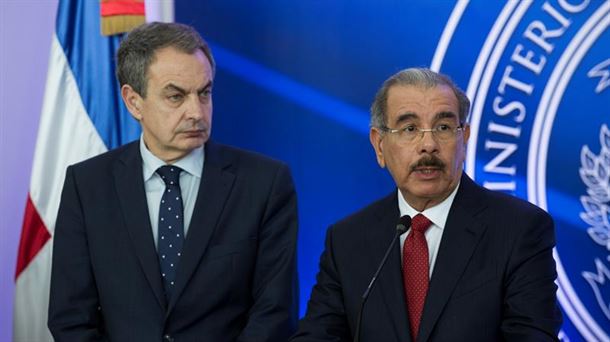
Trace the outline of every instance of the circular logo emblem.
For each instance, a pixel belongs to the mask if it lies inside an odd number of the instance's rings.
[[[581,338],[592,341],[610,341],[610,128],[610,1],[559,0],[546,2],[512,1],[477,6],[490,6],[482,11],[470,11],[467,2],[458,2],[445,28],[431,67],[453,76],[456,82],[467,86],[467,93],[472,102],[470,118],[471,132],[465,168],[467,173],[486,188],[509,193],[528,200],[549,212],[555,219],[557,239],[555,252],[558,274],[558,297],[566,320],[560,338],[565,341]],[[486,22],[476,16],[482,13],[495,13],[493,20]]]

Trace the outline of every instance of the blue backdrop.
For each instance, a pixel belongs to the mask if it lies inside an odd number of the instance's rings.
[[[610,340],[610,227],[609,220],[610,132],[603,130],[610,114],[610,32],[610,2],[601,0],[575,1],[494,2],[411,1],[209,1],[176,1],[176,22],[194,25],[210,43],[218,64],[214,90],[214,139],[257,151],[287,162],[293,171],[299,199],[300,228],[299,243],[299,267],[302,314],[315,279],[325,231],[328,225],[395,189],[389,174],[378,167],[368,140],[368,108],[376,91],[386,77],[408,66],[430,66],[452,76],[474,102],[470,120],[473,130],[465,169],[479,184],[524,198],[549,211],[556,220],[558,241],[559,296],[566,320],[561,336],[564,341]]]

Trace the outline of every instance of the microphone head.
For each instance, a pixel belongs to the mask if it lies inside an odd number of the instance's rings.
[[[411,221],[412,221],[411,217],[409,215],[405,215],[401,217],[400,218],[397,224],[396,229],[399,234],[401,234],[407,231],[411,225]]]

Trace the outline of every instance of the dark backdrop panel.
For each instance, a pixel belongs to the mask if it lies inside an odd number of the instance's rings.
[[[301,300],[301,313],[304,311],[317,270],[325,232],[328,225],[395,189],[393,183],[386,172],[378,167],[368,136],[368,109],[377,89],[390,74],[408,66],[428,66],[431,60],[443,27],[453,7],[452,3],[443,1],[420,3],[405,1],[381,1],[372,6],[370,1],[176,1],[176,21],[194,25],[211,44],[218,63],[214,89],[214,139],[263,153],[287,162],[292,169],[299,198],[300,231],[299,242],[299,265]],[[420,20],[422,13],[435,13],[436,20],[427,22]],[[268,82],[262,79],[273,80],[288,78],[290,85]],[[228,54],[231,60],[223,59]],[[430,39],[419,38],[424,35]]]
[[[504,191],[528,200],[550,212],[556,221],[559,295],[566,316],[561,336],[564,341],[610,340],[610,196],[593,198],[596,204],[586,206],[582,199],[597,190],[597,194],[610,193],[610,182],[604,179],[610,172],[610,137],[604,138],[603,126],[609,124],[610,82],[602,90],[594,91],[610,68],[608,23],[610,3],[601,0],[579,1],[540,0],[532,1],[468,1],[462,13],[456,9],[467,2],[417,0],[259,1],[176,1],[176,22],[194,25],[210,43],[218,64],[214,90],[214,124],[213,139],[266,154],[290,164],[298,191],[300,220],[299,255],[301,310],[303,314],[314,280],[327,226],[396,189],[387,172],[378,167],[368,137],[368,109],[377,89],[388,76],[406,67],[431,65],[436,52],[445,51],[439,68],[450,75],[480,107],[471,113],[472,132],[466,170],[478,183],[491,187],[506,184],[515,187]],[[522,105],[527,114],[519,121],[515,112],[500,114],[492,105],[498,96]],[[547,40],[553,47],[546,50],[524,33],[534,25],[556,30]],[[588,147],[599,188],[586,187],[581,171],[586,162],[580,155]],[[537,73],[516,62],[514,52],[518,48],[534,62],[544,59],[544,67]],[[514,78],[533,87],[531,94],[500,84],[510,70]],[[560,91],[561,102],[554,108],[544,101],[544,97]],[[568,59],[579,62],[572,70],[561,62],[570,51],[579,51]],[[444,45],[441,38],[453,15],[457,20]],[[515,150],[500,157],[501,150],[490,146],[498,143]],[[552,75],[565,78],[562,84]]]

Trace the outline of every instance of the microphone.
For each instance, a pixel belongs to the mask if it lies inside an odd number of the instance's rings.
[[[358,313],[356,329],[354,340],[354,342],[360,342],[360,331],[364,306],[368,298],[370,293],[376,282],[378,276],[386,262],[387,259],[399,236],[407,231],[411,225],[411,217],[408,215],[403,215],[399,220],[396,226],[396,230],[392,240],[385,254],[372,278],[367,288],[363,294],[361,298],[361,304],[360,309]]]

